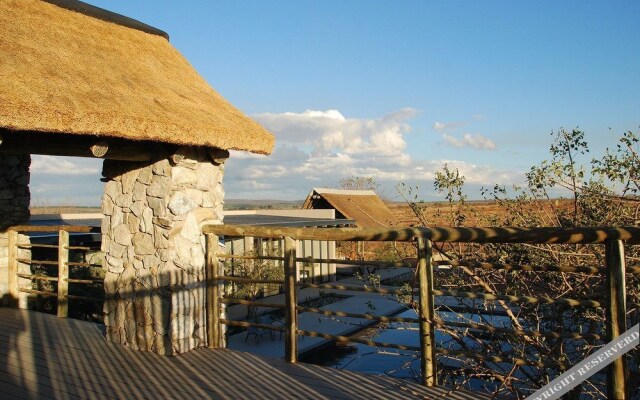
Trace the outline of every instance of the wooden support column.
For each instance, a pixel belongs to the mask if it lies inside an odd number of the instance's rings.
[[[418,259],[419,297],[419,303],[421,362],[422,384],[426,386],[437,386],[437,370],[435,348],[435,331],[433,322],[435,319],[435,314],[433,288],[433,268],[431,263],[432,249],[432,245],[431,241],[420,237],[416,239],[417,243]]]
[[[217,235],[213,234],[206,234],[206,303],[207,325],[207,344],[209,348],[219,348],[224,347],[223,342],[222,331],[220,322],[221,310],[221,294],[219,278],[219,260],[216,254],[218,250],[218,243],[219,239]]]
[[[57,308],[57,316],[66,318],[68,315],[68,290],[69,268],[68,264],[69,258],[69,252],[68,248],[69,244],[69,233],[63,229],[58,232],[59,237],[58,242],[58,275]]]
[[[18,294],[19,296],[18,283],[18,260],[17,262],[18,254],[18,232],[12,229],[7,231],[8,239],[8,295],[9,295],[12,307],[19,307]]]
[[[606,284],[608,300],[609,305],[606,310],[607,322],[607,336],[609,343],[627,330],[626,317],[626,301],[625,266],[624,245],[621,240],[610,240],[605,243],[605,252],[607,272]],[[608,399],[627,399],[628,391],[626,380],[628,372],[627,368],[626,355],[622,355],[610,364],[607,371],[607,385]]]
[[[296,364],[298,355],[297,336],[298,325],[297,320],[297,304],[296,281],[297,272],[296,253],[296,241],[289,237],[284,237],[284,260],[285,318],[285,361]]]

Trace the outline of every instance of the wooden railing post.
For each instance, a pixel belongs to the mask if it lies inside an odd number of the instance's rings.
[[[208,347],[213,348],[219,348],[224,347],[223,342],[221,325],[220,321],[221,311],[221,294],[219,278],[219,260],[217,256],[219,237],[214,234],[206,234],[206,298],[207,332],[207,339]]]
[[[606,311],[607,321],[607,331],[608,341],[611,341],[627,330],[626,323],[626,301],[625,268],[624,243],[620,240],[610,240],[605,243],[605,252],[607,272],[606,284],[608,300],[609,305]],[[607,373],[607,383],[608,399],[626,399],[628,392],[626,383],[627,371],[626,355],[623,355],[609,365]]]
[[[8,244],[7,242],[8,250],[8,293],[11,302],[11,306],[18,308],[19,304],[18,295],[19,295],[18,280],[18,263],[17,259],[18,257],[18,232],[12,229],[7,231],[8,239]]]
[[[296,241],[290,237],[284,237],[284,268],[285,312],[285,361],[292,363],[297,362],[298,349],[297,342],[297,332],[298,328],[297,317],[297,309],[296,278],[297,274],[296,251]]]
[[[68,290],[69,268],[68,264],[69,258],[69,252],[68,248],[69,244],[69,232],[62,230],[59,231],[58,246],[58,275],[57,308],[57,317],[68,317]]]
[[[431,263],[432,249],[432,244],[430,240],[419,237],[417,238],[418,260],[419,296],[421,362],[422,380],[422,384],[426,386],[437,386],[437,370],[435,350],[435,331],[433,322],[435,319],[435,313],[433,289],[433,267]]]

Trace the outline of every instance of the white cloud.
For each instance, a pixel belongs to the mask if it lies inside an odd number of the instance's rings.
[[[309,148],[311,154],[317,157],[325,156],[337,152],[352,155],[377,155],[383,157],[394,157],[401,156],[406,146],[403,135],[409,132],[411,128],[405,121],[416,114],[416,109],[406,108],[377,119],[366,119],[346,118],[337,110],[318,111],[314,110],[307,110],[301,113],[286,112],[281,114],[263,113],[252,116],[268,129],[275,133],[277,142],[292,145],[302,145]]]
[[[470,185],[510,184],[520,180],[521,173],[455,160],[434,159],[414,159],[408,154],[406,138],[411,130],[408,120],[416,114],[416,110],[408,108],[374,119],[348,118],[337,110],[318,111],[310,110],[299,113],[288,112],[279,114],[265,113],[253,116],[276,136],[277,147],[271,156],[249,156],[245,153],[233,152],[225,170],[225,187],[229,198],[246,198],[258,196],[262,198],[303,198],[313,186],[335,186],[340,178],[351,176],[373,176],[380,183],[390,188],[401,182],[413,182],[425,187],[425,181],[432,181],[436,172],[446,163],[451,167],[458,168]],[[483,148],[496,148],[492,141],[478,135],[471,135],[458,139],[463,145]],[[425,158],[435,153],[425,153]],[[392,188],[387,191],[396,193]]]
[[[48,156],[43,155],[32,155],[31,170],[32,173],[49,175],[87,175],[100,173],[103,160],[101,159],[76,158]]]
[[[479,134],[469,134],[467,133],[463,135],[462,139],[457,138],[451,135],[444,133],[443,138],[446,144],[458,148],[466,147],[470,147],[481,150],[496,150],[496,144],[491,140]]]
[[[457,122],[445,123],[437,121],[433,124],[433,129],[440,132],[449,131],[454,130],[467,124],[465,123],[467,122]]]

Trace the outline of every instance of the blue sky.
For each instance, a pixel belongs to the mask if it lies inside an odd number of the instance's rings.
[[[521,182],[527,169],[547,157],[551,130],[579,127],[585,131],[595,157],[627,130],[639,131],[640,113],[640,2],[636,1],[262,1],[124,1],[87,0],[93,4],[134,18],[169,32],[172,43],[220,94],[275,133],[278,148],[270,158],[234,153],[228,163],[224,183],[228,198],[303,199],[313,186],[333,186],[344,175],[374,175],[393,198],[395,184],[402,182],[419,185],[426,200],[438,199],[432,188],[432,173],[446,162],[460,169],[470,182],[469,197],[480,198],[478,187]],[[78,159],[39,159],[33,160],[32,193],[35,204],[64,203],[99,204],[101,189],[99,178],[100,162]],[[86,196],[75,198],[64,197],[75,186],[84,188]]]

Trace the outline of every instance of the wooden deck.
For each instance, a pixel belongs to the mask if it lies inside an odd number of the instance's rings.
[[[136,398],[160,399],[171,398],[255,399],[416,399],[420,398],[477,399],[482,396],[460,392],[450,392],[443,388],[429,388],[384,377],[335,370],[308,364],[288,364],[280,360],[264,358],[245,353],[226,350],[199,349],[176,357],[164,357],[149,353],[129,351],[126,347],[105,341],[99,325],[71,319],[58,318],[52,315],[0,307],[0,399],[125,399]]]
[[[250,354],[227,350],[199,349],[176,357],[164,357],[149,353],[131,351],[123,346],[105,341],[99,325],[76,320],[59,318],[46,314],[0,307],[0,399],[125,399],[136,398],[162,399],[169,398],[259,399],[415,399],[419,398],[478,399],[484,396],[462,392],[450,392],[443,388],[428,388],[391,378],[341,371],[308,364],[288,364],[281,360],[258,357]]]

